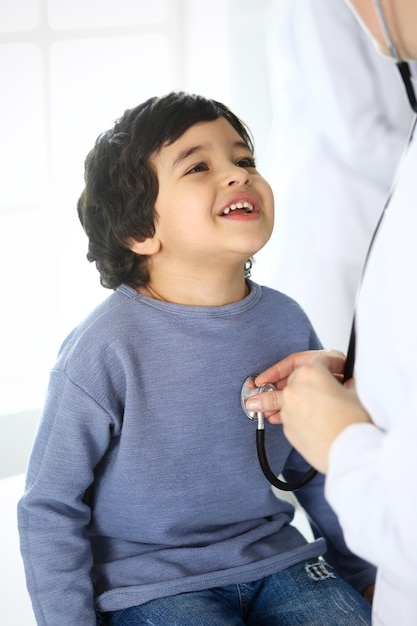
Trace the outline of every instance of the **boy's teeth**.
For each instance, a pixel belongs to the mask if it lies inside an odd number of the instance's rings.
[[[240,209],[245,208],[249,214],[253,211],[253,205],[246,201],[244,202],[239,202],[235,204],[232,204],[224,209],[223,214],[226,215],[230,213],[230,211],[232,211],[238,208]]]

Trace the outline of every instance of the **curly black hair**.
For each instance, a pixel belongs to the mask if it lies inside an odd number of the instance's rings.
[[[157,217],[155,207],[158,190],[158,180],[149,158],[165,145],[170,145],[183,135],[186,130],[197,123],[216,120],[222,116],[229,122],[253,152],[253,142],[249,129],[227,107],[219,102],[183,92],[173,92],[161,97],[153,97],[134,108],[127,110],[115,123],[114,127],[99,136],[85,161],[85,185],[77,204],[79,218],[89,240],[87,258],[91,262],[95,262],[100,275],[101,285],[114,290],[122,283],[135,287],[146,285],[149,280],[146,256],[137,254],[129,249],[127,242],[131,240],[143,241],[154,236]]]

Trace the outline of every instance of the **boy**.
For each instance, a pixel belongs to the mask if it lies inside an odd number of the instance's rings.
[[[291,352],[321,347],[300,307],[283,295],[246,280],[247,260],[267,242],[273,228],[273,197],[269,185],[256,170],[251,139],[244,125],[222,104],[196,96],[175,93],[152,99],[125,113],[112,130],[101,135],[86,160],[85,187],[77,210],[89,240],[88,260],[95,261],[104,286],[116,290],[66,339],[52,373],[46,404],[28,469],[27,489],[19,505],[21,548],[38,625],[76,626],[146,624],[193,626],[260,624],[369,624],[370,605],[320,558],[326,549],[323,538],[309,544],[291,524],[294,507],[274,496],[257,463],[253,424],[244,417],[240,404],[240,387],[246,377]],[[374,569],[348,552],[338,525],[323,496],[321,475],[298,493],[318,532],[328,539],[336,568],[360,592],[374,582]],[[290,480],[305,472],[306,465],[275,427],[269,456],[274,468]],[[221,404],[211,402],[214,389],[224,399]]]

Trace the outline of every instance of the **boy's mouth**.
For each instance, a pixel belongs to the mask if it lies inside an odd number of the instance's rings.
[[[232,212],[239,214],[250,214],[253,212],[254,208],[253,204],[247,201],[243,201],[245,202],[240,202],[234,203],[224,208],[221,215],[227,215]]]

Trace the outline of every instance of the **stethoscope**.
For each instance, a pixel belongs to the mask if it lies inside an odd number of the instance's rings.
[[[374,0],[374,5],[378,15],[380,25],[389,50],[390,54],[396,65],[404,85],[405,90],[411,109],[417,114],[417,100],[412,81],[412,76],[409,64],[405,61],[401,61],[396,47],[391,36],[385,16],[379,0]],[[343,374],[343,383],[353,377],[356,349],[356,333],[355,328],[356,310],[353,319],[347,354]],[[391,199],[393,188],[392,188],[375,229],[371,240],[363,267],[361,281],[362,281],[367,265],[370,254],[378,232]],[[410,134],[410,143],[416,129],[416,119]]]
[[[412,83],[411,73],[409,65],[406,61],[401,61],[397,49],[391,36],[387,22],[381,5],[380,0],[374,0],[374,4],[379,20],[380,25],[391,56],[395,62],[405,87],[407,97],[412,110],[417,114],[417,100]]]
[[[276,390],[275,384],[269,383],[257,388],[255,382],[256,376],[252,375],[246,378],[241,388],[241,405],[244,413],[250,420],[257,420],[256,445],[259,462],[264,475],[273,486],[283,491],[294,491],[310,482],[317,475],[317,470],[311,468],[298,480],[290,483],[280,480],[272,471],[268,462],[265,447],[264,414],[260,412],[251,412],[246,407],[246,401],[253,395]],[[374,0],[374,4],[378,14],[380,22],[390,53],[396,64],[403,82],[410,105],[413,111],[417,114],[417,100],[412,83],[410,67],[408,63],[400,60],[397,50],[390,35],[386,20],[379,0]],[[355,346],[356,342],[355,331],[355,316],[354,316],[345,365],[343,375],[343,382],[352,379],[355,359]],[[370,244],[364,266],[364,271],[366,267],[369,255],[390,199],[390,194],[377,225]]]
[[[256,438],[256,447],[259,461],[262,471],[269,482],[275,487],[284,491],[294,491],[311,481],[317,473],[317,469],[311,468],[302,476],[297,481],[289,482],[282,481],[275,475],[271,469],[266,454],[265,445],[264,412],[253,412],[248,410],[246,406],[246,401],[253,395],[270,391],[275,391],[276,387],[272,383],[268,383],[260,387],[255,386],[256,375],[253,375],[246,378],[242,386],[241,393],[241,405],[244,413],[250,420],[257,421]]]

